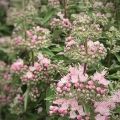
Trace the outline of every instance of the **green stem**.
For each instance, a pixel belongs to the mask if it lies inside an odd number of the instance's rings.
[[[66,19],[67,16],[67,0],[64,0],[64,15]]]
[[[110,67],[111,60],[111,56],[112,44],[112,39],[110,39],[110,48],[108,58],[108,67]]]
[[[31,50],[31,63],[33,66],[34,62],[34,52],[35,51]]]
[[[86,55],[88,54],[87,41],[87,39],[86,39],[84,44]],[[84,69],[83,74],[85,74],[86,73],[87,63],[84,64]]]
[[[23,15],[23,25],[22,23],[23,27],[23,30],[24,34],[23,34],[25,41],[27,39],[26,30],[26,16]],[[22,1],[23,12],[25,12],[25,0]]]

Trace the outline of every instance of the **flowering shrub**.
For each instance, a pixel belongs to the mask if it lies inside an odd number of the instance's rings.
[[[14,29],[10,37],[4,37],[0,38],[0,104],[0,120],[66,120],[119,120],[120,116],[120,82],[119,84],[120,76],[120,39],[119,14],[118,10],[120,2],[119,1],[105,0],[65,0],[40,0],[42,1],[34,0],[19,0],[17,1],[11,1],[10,7],[7,13],[7,23],[13,25]]]

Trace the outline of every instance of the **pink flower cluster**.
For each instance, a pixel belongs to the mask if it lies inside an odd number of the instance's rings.
[[[77,100],[75,99],[58,99],[54,101],[53,100],[53,105],[50,106],[50,113],[49,111],[50,115],[55,114],[57,114],[63,117],[64,116],[68,115],[70,119],[85,120],[90,120],[89,117],[84,111],[82,106],[78,104]]]
[[[37,46],[42,47],[44,44],[44,46],[48,44],[49,42],[50,44],[50,31],[48,29],[37,26],[35,27],[34,27],[31,29],[26,31],[26,38],[25,38],[21,36],[15,38],[15,43],[19,46],[27,46],[31,48],[36,48]]]
[[[19,75],[20,79],[22,84],[27,84],[25,85],[30,86],[29,93],[29,95],[32,101],[36,101],[37,99],[40,95],[39,87],[38,86],[40,81],[48,82],[49,78],[50,78],[49,74],[51,69],[50,69],[52,65],[51,66],[51,62],[50,59],[49,59],[45,57],[40,53],[39,52],[36,59],[38,60],[34,61],[34,63],[30,65],[26,65],[23,61],[24,60],[19,59],[11,65],[12,74],[13,73],[17,73],[15,74]],[[16,98],[18,102],[22,102],[22,98],[21,99],[22,95],[21,97],[17,96],[17,98]],[[20,98],[21,100],[19,100]]]
[[[106,78],[105,80],[105,73],[107,72],[103,71],[101,73],[95,72],[93,76],[88,76],[88,74],[86,73],[84,73],[84,68],[83,66],[79,66],[79,68],[75,67],[71,67],[68,74],[62,78],[61,79],[57,84],[57,88],[56,89],[59,94],[66,94],[66,92],[68,93],[72,91],[73,87],[75,91],[75,88],[78,92],[80,91],[84,93],[84,98],[86,95],[87,94],[83,92],[87,91],[89,95],[90,93],[90,97],[93,93],[97,95],[92,98],[91,97],[88,99],[95,99],[96,96],[105,95],[107,92],[107,90],[109,82]]]
[[[70,30],[72,26],[72,25],[68,18],[64,18],[64,15],[60,13],[58,13],[58,17],[60,18],[53,18],[50,24],[53,29],[58,28],[60,28],[64,30]]]
[[[112,110],[116,108],[116,106],[120,104],[120,90],[116,92],[111,96],[111,97],[106,100],[99,102],[95,102],[94,104],[95,110],[96,115],[97,113],[96,117],[96,120],[109,120],[111,113]]]
[[[83,24],[89,24],[92,20],[88,15],[84,13],[79,13],[81,14],[73,14],[72,17],[74,18],[73,25],[75,26]]]
[[[22,59],[19,59],[11,65],[11,70],[14,72],[20,72],[24,66],[24,63]]]
[[[46,58],[41,54],[39,54],[38,57],[38,61],[33,63],[35,64],[31,66],[28,66],[27,68],[25,73],[24,71],[24,74],[21,78],[21,79],[23,83],[24,84],[32,82],[34,83],[35,81],[39,81],[41,76],[39,74],[47,71],[44,70],[47,70],[50,64],[50,60]]]
[[[106,50],[103,44],[98,41],[93,42],[92,40],[88,40],[87,42],[87,46],[86,46],[82,44],[77,43],[73,37],[67,37],[66,40],[65,54],[67,54],[68,56],[69,51],[72,57],[72,54],[75,58],[78,57],[80,61],[80,58],[83,62],[94,63],[94,61],[97,61],[105,57],[106,55]],[[74,51],[72,52],[74,53],[71,53],[70,50]],[[76,57],[74,56],[77,55]]]
[[[67,51],[68,49],[69,51],[70,47],[73,47],[71,46],[76,45],[75,39],[71,36],[67,37],[65,43]]]
[[[39,81],[40,77],[39,74],[45,72],[46,72],[46,71],[48,68],[50,64],[50,60],[42,55],[43,54],[39,54],[38,56],[38,60],[35,62],[34,63],[34,64],[29,66],[24,64],[23,60],[19,59],[11,65],[11,70],[16,73],[21,73],[21,79],[23,84],[26,84],[30,82],[30,81],[34,83],[35,81]]]

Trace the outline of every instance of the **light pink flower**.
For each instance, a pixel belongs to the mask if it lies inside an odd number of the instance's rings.
[[[34,74],[32,72],[28,71],[25,75],[24,77],[29,80],[32,80],[34,78]]]
[[[110,82],[106,79],[105,78],[105,73],[107,72],[103,71],[100,73],[96,72],[93,76],[92,79],[95,81],[97,81],[101,84],[105,86],[107,86]]]
[[[103,116],[99,114],[97,116],[96,114],[95,120],[108,120],[108,116]]]
[[[11,70],[15,72],[18,72],[19,71],[23,68],[24,64],[22,59],[19,59],[11,65]]]

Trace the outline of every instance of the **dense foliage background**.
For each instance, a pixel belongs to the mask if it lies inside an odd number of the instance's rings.
[[[105,116],[106,118],[101,118],[105,115],[100,114],[99,119],[96,117],[99,111],[95,112],[91,106],[96,101],[103,101],[111,98],[110,96],[114,95],[116,91],[120,91],[120,20],[120,0],[9,0],[1,0],[0,3],[0,120],[65,120],[69,119],[76,120],[120,120],[120,92],[119,95],[119,102],[114,103],[117,106],[110,110],[110,114]],[[60,81],[66,85],[66,81],[61,80],[66,78],[63,76],[72,76],[71,67],[75,68],[74,72],[78,71],[81,75],[88,75],[88,79],[93,77],[97,72],[103,74],[102,79],[105,74],[100,71],[106,71],[104,81],[102,84],[102,89],[106,90],[105,94],[100,93],[99,95],[95,93],[95,96],[84,97],[88,95],[94,95],[91,91],[87,93],[85,88],[80,92],[74,83],[76,81],[72,81],[72,87],[66,93],[66,89],[59,88]],[[74,114],[69,113],[72,108],[69,107],[67,113],[58,112],[61,106],[62,105],[54,101],[61,98],[68,99],[74,98],[83,106],[85,114],[82,118],[78,118],[76,110]],[[102,50],[95,53],[93,48]],[[101,83],[96,83],[96,86],[101,87]],[[109,85],[105,85],[104,82],[107,84],[109,80]],[[55,110],[54,106],[58,107],[56,111]],[[79,96],[82,92],[83,96]],[[84,98],[83,103],[80,102]],[[91,50],[94,54],[90,53]],[[83,76],[82,81],[85,77]]]

